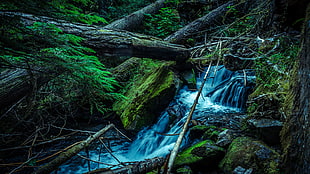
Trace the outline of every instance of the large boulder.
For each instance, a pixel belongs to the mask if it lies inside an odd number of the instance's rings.
[[[173,98],[179,85],[179,81],[169,67],[173,64],[166,62],[155,62],[159,65],[156,66],[146,74],[142,78],[133,80],[132,85],[128,89],[125,95],[127,98],[113,105],[113,108],[120,117],[125,129],[130,130],[139,131],[143,127],[149,125],[155,121],[157,117],[164,108],[168,106],[169,103]]]
[[[186,166],[190,167],[194,172],[203,171],[209,171],[215,168],[223,157],[224,157],[225,151],[223,148],[216,146],[214,142],[210,140],[204,140],[184,150],[180,153],[177,155],[174,165],[174,169],[183,168]]]
[[[279,161],[280,155],[275,151],[266,145],[262,142],[248,137],[239,137],[234,140],[229,147],[228,151],[224,158],[219,165],[220,169],[226,173],[233,173],[234,169],[242,167],[246,170],[250,169],[252,174],[276,174],[281,172],[278,169],[279,165]]]

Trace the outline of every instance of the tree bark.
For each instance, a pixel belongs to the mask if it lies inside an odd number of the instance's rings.
[[[309,173],[310,169],[310,163],[309,159],[310,155],[310,89],[310,23],[310,3],[308,3],[305,21],[304,21],[301,52],[300,53],[294,80],[295,84],[291,90],[293,95],[291,100],[292,108],[287,113],[288,116],[283,129],[281,133],[281,141],[283,146],[284,152],[284,163],[285,173],[296,174],[304,174]]]
[[[226,3],[213,10],[209,13],[206,15],[202,17],[197,19],[186,26],[182,28],[176,32],[169,36],[164,39],[164,40],[169,42],[172,43],[182,43],[187,39],[196,34],[201,30],[211,26],[215,24],[216,22],[217,21],[221,19],[225,13],[229,10],[228,6],[231,6],[235,4],[235,1],[230,1]]]
[[[63,20],[59,20],[47,17],[40,16],[36,16],[29,14],[14,12],[0,12],[0,16],[11,17],[19,17],[22,22],[27,26],[31,25],[35,22],[43,22],[53,24],[59,28],[63,30],[63,32],[80,36],[85,38],[84,45],[88,47],[93,48],[99,54],[107,54],[113,56],[130,56],[146,58],[151,58],[165,60],[171,60],[175,61],[182,62],[188,59],[190,55],[190,51],[182,45],[173,44],[166,42],[161,39],[155,37],[139,34],[129,32],[125,31],[108,29],[97,26],[77,23],[70,23]]]
[[[0,73],[0,109],[1,109],[19,100],[28,94],[29,94],[33,91],[35,87],[38,87],[50,80],[52,78],[43,78],[42,72],[41,71],[33,70],[20,69],[16,69],[14,70],[8,70],[1,72]]]
[[[86,173],[89,174],[130,174],[137,174],[146,173],[156,169],[160,167],[164,164],[165,159],[161,157],[155,157],[157,158],[147,159],[144,161],[136,162],[133,164],[127,165],[121,168],[112,170],[103,169],[99,169]]]
[[[90,136],[85,140],[78,144],[73,146],[66,151],[61,153],[60,155],[45,165],[41,167],[36,171],[35,170],[34,174],[41,174],[50,173],[55,170],[62,164],[77,154],[83,149],[89,145],[89,144],[107,131],[115,125],[112,124],[110,124],[108,125],[99,131],[95,134]]]
[[[157,12],[160,8],[164,7],[164,4],[165,0],[157,0],[157,1],[135,12],[130,14],[127,16],[118,20],[117,20],[106,26],[103,28],[110,29],[118,29],[123,30],[132,31],[142,25],[144,19],[144,15],[147,14],[152,14]]]

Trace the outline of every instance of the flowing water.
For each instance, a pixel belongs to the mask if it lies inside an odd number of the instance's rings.
[[[145,128],[139,132],[136,138],[133,142],[123,141],[112,141],[111,147],[112,153],[120,162],[139,161],[155,157],[167,155],[172,149],[177,138],[177,136],[173,136],[173,134],[178,134],[180,131],[186,119],[188,113],[197,95],[198,91],[189,90],[186,86],[178,92],[175,98],[161,115],[155,125]],[[253,81],[254,75],[252,72],[232,72],[227,70],[222,66],[217,67],[212,67],[207,80],[205,84],[200,98],[192,118],[204,124],[224,124],[222,123],[228,120],[230,121],[234,119],[226,119],[232,114],[239,113],[243,110],[249,90],[252,87],[246,83]],[[92,162],[88,163],[87,160],[82,160],[73,159],[67,164],[60,167],[58,173],[79,173],[88,172],[89,164],[92,171],[93,169],[108,167],[109,166]],[[98,146],[95,150],[91,150],[88,155],[84,152],[79,153],[84,156],[87,156],[93,160],[111,164],[118,164],[119,162],[109,153],[101,150],[105,148]],[[197,80],[197,87],[199,88],[202,82],[202,78],[198,77]],[[185,138],[183,141],[183,145],[188,144],[189,140]],[[202,72],[201,77],[205,76]]]

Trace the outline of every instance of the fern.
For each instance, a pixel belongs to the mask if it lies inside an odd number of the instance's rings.
[[[47,72],[52,72],[56,74],[60,74],[58,77],[50,81],[42,90],[47,90],[49,95],[40,97],[42,98],[37,102],[38,104],[37,108],[51,107],[56,102],[58,106],[61,102],[62,106],[75,105],[75,107],[84,106],[89,106],[91,113],[95,109],[103,113],[107,111],[110,103],[123,97],[122,95],[115,92],[115,87],[119,85],[117,82],[106,69],[104,65],[98,60],[98,57],[91,55],[95,52],[92,49],[85,47],[80,44],[84,39],[75,35],[62,33],[62,30],[51,24],[36,22],[31,26],[22,28],[14,33],[16,35],[23,34],[23,38],[18,40],[23,44],[19,50],[15,48],[5,48],[6,51],[2,53],[0,59],[1,60],[0,66],[8,68],[17,68],[42,67]],[[17,40],[17,37],[13,35],[8,35],[4,37]],[[3,40],[0,41],[1,45],[5,45]]]

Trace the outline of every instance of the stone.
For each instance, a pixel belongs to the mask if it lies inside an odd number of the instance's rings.
[[[278,120],[272,119],[250,119],[246,122],[249,124],[249,128],[257,130],[257,132],[261,139],[268,144],[274,145],[276,144],[280,144],[280,131],[282,130],[283,124],[283,123]]]
[[[223,131],[218,134],[218,139],[216,143],[216,145],[220,146],[221,147],[226,147],[238,136],[240,136],[234,132],[234,131],[230,129],[227,129]]]
[[[153,67],[153,70],[146,74],[140,79],[135,79],[131,86],[124,95],[125,95],[126,99],[118,102],[113,105],[113,110],[119,115],[123,125],[125,129],[129,130],[138,131],[142,128],[149,125],[153,123],[163,110],[168,106],[170,102],[173,98],[179,87],[180,82],[172,70],[169,69],[170,64],[166,62],[163,63],[159,62],[157,67]]]
[[[251,173],[256,174],[264,173],[265,174],[276,174],[280,173],[279,168],[280,155],[276,151],[272,149],[262,142],[248,137],[238,137],[233,141],[229,147],[227,152],[224,158],[220,163],[219,168],[226,173],[231,173],[235,170],[239,171],[240,168],[236,169],[238,166],[242,166],[242,168],[247,169],[244,173],[249,169],[252,169]]]
[[[194,172],[194,173],[200,171],[209,171],[215,168],[223,157],[224,157],[225,151],[223,148],[216,146],[214,142],[210,140],[204,140],[180,152],[176,158],[174,165],[174,168],[181,168],[185,166],[189,166]]]

